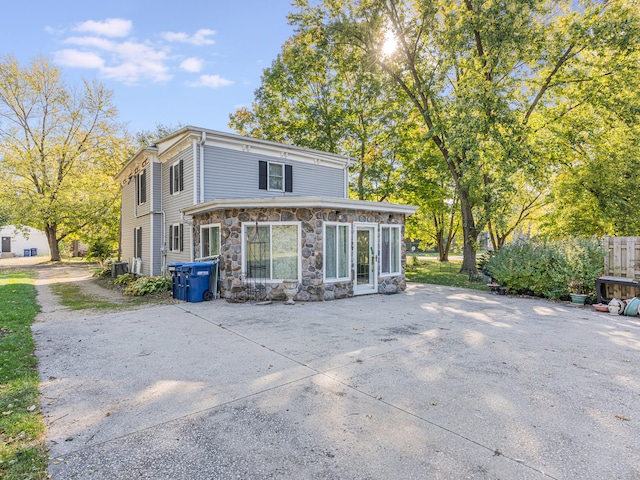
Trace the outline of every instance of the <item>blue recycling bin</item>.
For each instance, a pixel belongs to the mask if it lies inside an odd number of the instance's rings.
[[[185,273],[183,269],[184,262],[176,262],[168,265],[168,270],[172,276],[172,298],[180,300],[186,300],[186,296]]]
[[[212,300],[215,296],[215,291],[217,288],[217,284],[212,288],[213,271],[215,270],[216,279],[217,281],[217,264],[209,262],[193,262],[182,265],[184,276],[187,302],[201,302],[205,300]]]
[[[31,255],[31,249],[29,248],[25,248],[23,252],[23,256],[26,257],[30,257]]]

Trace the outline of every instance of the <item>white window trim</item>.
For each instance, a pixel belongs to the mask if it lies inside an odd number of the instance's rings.
[[[379,236],[380,234],[379,243],[380,247],[379,262],[379,277],[391,277],[400,275],[402,272],[402,266],[401,262],[402,256],[402,234],[401,225],[393,224],[381,224],[379,230]],[[382,232],[384,228],[396,229],[399,231],[398,236],[398,251],[397,258],[399,271],[395,272],[387,272],[383,273],[382,270],[383,266],[382,261],[382,250],[383,246],[382,237]]]
[[[301,222],[291,221],[284,221],[282,222],[257,222],[258,227],[265,226],[269,226],[270,244],[269,256],[270,264],[270,272],[273,272],[272,262],[273,256],[273,252],[272,231],[271,227],[274,225],[279,226],[296,225],[298,230],[298,252],[297,279],[280,279],[268,278],[267,281],[277,283],[287,280],[296,280],[301,283],[302,279],[302,275],[301,271],[302,259],[301,236]],[[246,236],[246,227],[256,227],[256,222],[243,222],[241,234],[242,236],[242,276],[246,278],[247,273],[246,268],[247,253]]]
[[[285,190],[286,181],[285,177],[286,173],[285,164],[277,162],[267,162],[267,190],[277,192],[284,192]],[[272,189],[270,180],[271,176],[270,171],[270,165],[279,165],[282,169],[282,189]]]
[[[180,236],[180,223],[176,223],[174,224],[170,224],[169,232],[173,232],[178,231],[178,241],[177,250],[175,247],[174,242],[174,238],[175,232],[170,238],[170,249],[168,249],[172,252],[180,253],[180,245],[181,241]],[[182,242],[184,242],[184,239],[182,239]]]
[[[149,175],[145,168],[140,172],[135,175],[134,186],[136,206],[140,206],[146,204],[147,200],[146,199],[148,192],[146,179]],[[145,188],[145,201],[141,201],[141,189],[142,191],[141,185],[143,184],[142,179],[144,173],[145,175],[145,180],[144,184]]]
[[[213,223],[215,224],[211,224],[201,225],[200,230],[200,257],[204,257],[207,256],[203,250],[204,246],[203,237],[203,230],[214,227],[218,227],[218,244],[220,248],[220,250],[222,250],[221,239],[221,224],[219,223]]]
[[[323,222],[323,283],[329,283],[351,281],[352,265],[352,224],[343,222]],[[347,252],[347,262],[348,266],[347,271],[348,275],[346,277],[328,278],[326,272],[326,258],[327,260],[326,251],[326,226],[346,226],[348,230],[348,234],[347,243],[348,247]],[[336,267],[336,273],[338,270]]]

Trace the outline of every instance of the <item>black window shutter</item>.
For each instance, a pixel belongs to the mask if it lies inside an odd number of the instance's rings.
[[[137,257],[141,257],[142,255],[142,228],[141,226],[138,230],[138,239]]]
[[[183,160],[180,160],[179,165],[179,191],[181,191],[184,189],[183,176]]]
[[[171,225],[170,224],[169,231],[169,250],[172,251],[174,250],[173,235],[173,228],[175,228]]]
[[[146,173],[146,169],[144,169],[141,175],[140,182],[140,203],[146,203],[146,177],[147,177]]]
[[[135,257],[139,256],[137,254],[137,244],[138,246],[137,237],[137,228],[134,228],[133,236],[134,250],[133,256]]]
[[[292,166],[290,165],[285,165],[285,192],[292,192],[293,190],[293,185]]]
[[[259,161],[259,189],[263,190],[267,190],[267,162],[265,161]]]
[[[184,247],[184,238],[183,236],[184,232],[183,228],[183,224],[180,224],[179,229],[179,237],[180,247],[180,251],[183,251]]]
[[[170,168],[170,194],[173,194],[174,192],[174,168],[172,165]]]

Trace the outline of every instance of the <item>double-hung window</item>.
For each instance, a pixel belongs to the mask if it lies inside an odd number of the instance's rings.
[[[184,233],[183,224],[174,224],[169,226],[169,244],[170,250],[175,252],[179,252],[183,251],[183,235]]]
[[[201,257],[208,257],[220,254],[220,225],[203,225],[201,228]]]
[[[142,258],[142,227],[137,227],[139,228],[134,228],[133,235],[134,233],[133,242],[134,249],[133,258]]]
[[[263,161],[259,161],[259,189],[278,192],[293,192],[293,166],[280,163]]]
[[[381,274],[385,275],[400,274],[400,269],[401,246],[400,241],[400,226],[381,226]]]
[[[244,271],[247,278],[263,278],[274,281],[289,280],[298,280],[300,267],[300,223],[293,223],[284,222],[268,224],[247,224],[243,225]]]
[[[145,168],[143,171],[135,176],[135,187],[136,201],[137,205],[140,205],[146,203],[147,181],[147,171]]]
[[[325,223],[324,228],[324,278],[329,281],[350,280],[350,251],[349,247],[350,243],[350,225],[340,224]]]
[[[169,185],[170,189],[170,194],[174,194],[183,190],[184,188],[184,164],[183,160],[181,160],[170,166],[169,174],[170,173]]]

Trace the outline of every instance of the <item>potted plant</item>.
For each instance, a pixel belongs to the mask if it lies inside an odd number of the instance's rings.
[[[576,238],[568,245],[566,261],[566,271],[567,287],[573,303],[584,305],[587,298],[595,293],[595,281],[597,277],[601,275],[604,267],[604,252],[597,239],[580,238]]]

